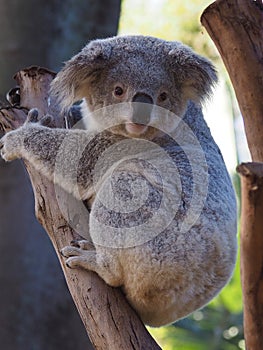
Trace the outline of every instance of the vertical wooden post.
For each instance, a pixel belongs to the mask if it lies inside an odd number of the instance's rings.
[[[244,121],[246,134],[253,162],[263,162],[263,100],[262,96],[263,84],[263,1],[241,0],[217,0],[204,10],[200,20],[216,45],[226,67],[233,85]],[[241,237],[241,273],[244,309],[244,330],[247,350],[261,350],[263,342],[263,163],[248,163],[240,165],[237,169],[241,177],[242,192]]]
[[[246,342],[246,348],[249,350],[258,350],[262,349],[263,339],[263,163],[246,163],[238,166],[237,170],[241,176],[242,190],[241,241],[241,265],[242,283],[244,310],[244,327]]]
[[[249,147],[253,161],[259,162],[263,162],[263,100],[262,96],[263,84],[263,5],[251,0],[218,0],[211,4],[203,13],[201,17],[201,22],[214,42],[219,52],[226,67],[233,85],[243,118]]]

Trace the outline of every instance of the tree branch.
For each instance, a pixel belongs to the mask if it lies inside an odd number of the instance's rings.
[[[254,162],[263,162],[263,101],[262,97],[263,85],[263,6],[261,1],[237,0],[217,0],[208,7],[201,16],[201,20],[218,49],[230,76],[244,120],[246,134],[251,155]],[[244,308],[244,327],[246,346],[248,350],[262,349],[263,339],[263,220],[263,163],[249,163],[240,165],[237,169],[241,175],[242,197],[241,230],[241,272]]]
[[[263,86],[263,43],[262,39],[263,35],[263,9],[255,1],[245,0],[218,0],[211,4],[203,13],[201,17],[201,22],[208,32],[217,47],[226,67],[233,85],[244,121],[249,148],[254,161],[259,162],[263,162],[263,100],[262,96]]]
[[[263,172],[263,163],[246,163],[238,166],[237,170],[241,176],[242,188],[242,196],[241,245],[241,270],[244,310],[244,326],[247,349],[261,349],[263,342],[263,252]]]
[[[30,177],[35,197],[35,209],[37,218],[46,230],[53,244],[60,262],[70,291],[94,347],[99,350],[112,349],[118,350],[141,349],[149,350],[160,349],[148,332],[137,315],[127,302],[120,289],[110,287],[94,273],[78,269],[70,269],[65,266],[65,261],[60,254],[61,249],[75,239],[81,238],[69,225],[59,209],[53,184],[35,170],[33,166],[27,162],[26,167]],[[54,73],[43,68],[37,67],[31,67],[17,73],[15,77],[20,86],[21,102],[22,108],[4,109],[0,110],[0,124],[5,131],[17,128],[26,120],[26,111],[32,108],[38,108],[41,114],[51,114],[56,117],[56,125],[62,127],[63,119],[59,114],[54,104],[49,104],[48,93],[50,83],[54,77]],[[68,193],[64,193],[64,200],[67,200]]]

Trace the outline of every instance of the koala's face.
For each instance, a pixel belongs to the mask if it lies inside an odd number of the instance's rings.
[[[108,123],[117,125],[111,127],[112,132],[128,136],[152,138],[158,130],[165,128],[164,122],[167,122],[166,117],[167,111],[171,111],[177,114],[181,114],[183,107],[182,98],[180,90],[172,88],[175,84],[173,75],[169,74],[162,63],[156,60],[153,65],[149,65],[149,58],[141,56],[132,57],[123,57],[123,63],[116,62],[110,67],[101,72],[97,72],[94,80],[87,85],[83,84],[83,95],[90,111],[94,112],[104,107],[112,106],[115,110],[115,113],[107,113],[108,108],[102,122],[99,117],[96,118],[97,113],[93,113],[93,120],[89,122],[96,130],[101,124],[105,125]],[[116,120],[111,119],[113,114]],[[168,124],[172,124],[172,120],[170,120]],[[157,105],[162,108],[156,108]]]
[[[53,84],[52,90],[59,98],[63,107],[68,107],[72,102],[84,98],[89,111],[94,112],[90,116],[90,127],[97,130],[101,125],[110,122],[112,132],[128,136],[152,138],[160,129],[171,131],[176,123],[173,118],[173,114],[182,117],[189,99],[199,102],[210,92],[210,88],[216,77],[213,66],[205,59],[195,54],[188,48],[177,42],[169,42],[155,38],[139,36],[127,36],[95,41],[86,46],[81,52],[70,60],[58,75]],[[110,106],[101,118],[95,112]],[[113,115],[117,116],[115,121],[112,120]]]

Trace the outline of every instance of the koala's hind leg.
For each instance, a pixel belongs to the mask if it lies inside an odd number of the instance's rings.
[[[84,249],[72,246],[68,246],[64,247],[61,251],[62,256],[67,257],[66,263],[68,267],[73,268],[81,268],[92,271],[96,273],[108,284],[115,287],[122,285],[120,270],[107,256],[99,254],[99,256],[95,249],[89,249],[91,247],[90,242],[86,241],[79,241],[81,246],[83,244]],[[90,250],[85,249],[87,248]]]

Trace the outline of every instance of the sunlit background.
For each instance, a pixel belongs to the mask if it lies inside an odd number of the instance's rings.
[[[197,52],[211,59],[217,68],[219,76],[219,82],[210,101],[206,103],[204,110],[205,118],[211,130],[213,136],[220,148],[236,189],[239,202],[239,179],[235,171],[236,165],[243,161],[249,161],[250,157],[244,133],[243,121],[239,111],[233,90],[227,74],[219,55],[214,45],[205,30],[200,24],[200,16],[202,12],[211,2],[206,0],[193,0],[189,2],[178,2],[171,0],[150,0],[146,1],[136,0],[123,0],[119,29],[119,34],[139,34],[156,36],[168,40],[178,40],[190,46]],[[201,310],[197,311],[192,315],[172,325],[158,329],[149,329],[151,333],[164,350],[182,349],[187,350],[224,350],[245,349],[242,321],[242,300],[240,283],[239,260],[236,269],[230,282],[212,302]]]

